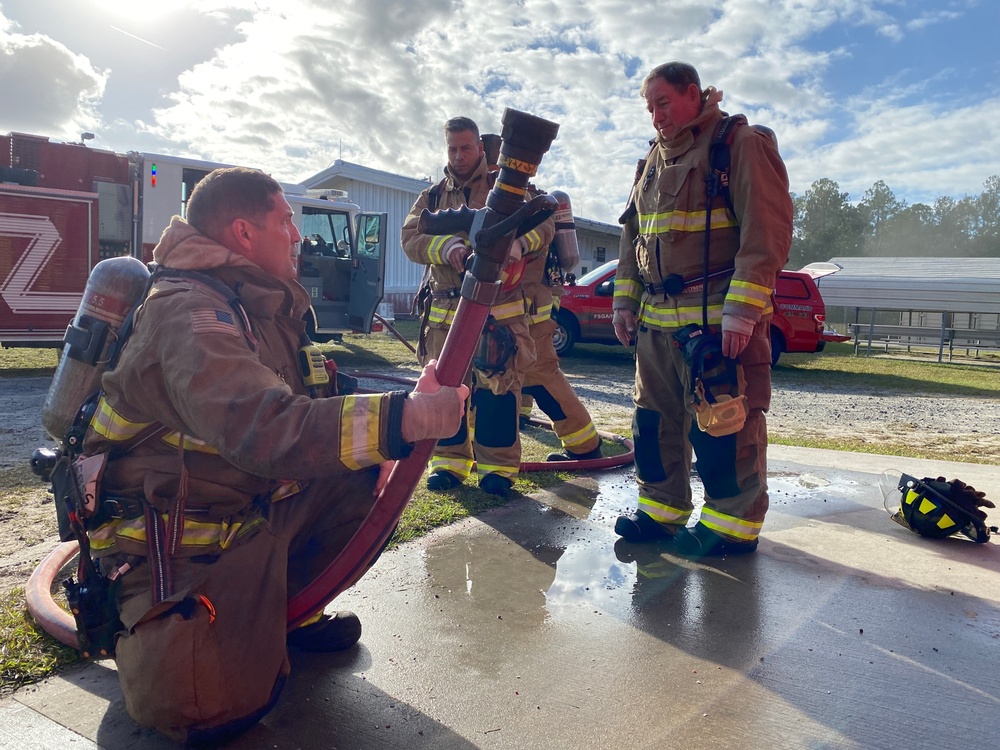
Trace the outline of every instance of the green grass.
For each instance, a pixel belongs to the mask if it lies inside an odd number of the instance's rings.
[[[18,586],[0,597],[0,695],[9,693],[19,688],[45,678],[64,668],[81,660],[76,651],[63,645],[40,629],[28,613],[24,601],[24,589]]]
[[[806,385],[817,390],[952,395],[994,399],[1000,397],[1000,378],[995,365],[1000,365],[1000,357],[986,357],[978,364],[961,363],[937,364],[936,357],[910,358],[894,356],[854,357],[851,344],[832,345],[821,355],[783,355],[773,373],[775,385]],[[36,628],[26,612],[20,587],[0,599],[0,658],[2,662],[0,689],[8,691],[37,680],[80,660],[76,654]],[[501,505],[505,501],[479,490],[471,480],[465,485],[447,493],[431,493],[420,483],[403,514],[392,545],[417,538],[431,530]],[[415,354],[389,334],[379,333],[368,335],[346,334],[341,341],[321,346],[345,370],[358,372],[404,367],[417,371]],[[859,441],[804,439],[772,434],[771,443],[900,456],[993,463],[996,457],[958,456],[943,443],[937,452],[916,448],[902,438],[873,443]],[[630,382],[635,370],[632,353],[619,346],[579,345],[561,363],[568,375],[597,376]],[[55,349],[0,349],[0,375],[52,374],[59,356]],[[25,468],[2,473],[3,506],[12,510],[38,487],[38,480]],[[539,428],[522,431],[524,461],[540,461],[559,445],[553,433]],[[566,472],[538,472],[517,476],[514,489],[523,494],[557,485],[572,477]],[[393,326],[410,342],[416,342],[418,323],[412,320],[397,320]],[[598,429],[628,436],[630,415],[616,424],[599,424]],[[609,454],[625,451],[624,446],[605,443]]]

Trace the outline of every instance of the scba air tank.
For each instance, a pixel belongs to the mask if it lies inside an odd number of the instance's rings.
[[[561,270],[568,271],[577,265],[580,258],[576,230],[569,195],[562,191],[557,190],[551,192],[551,196],[557,200],[557,208],[553,216],[555,227],[555,233],[554,240]]]
[[[99,261],[91,271],[78,312],[66,332],[63,351],[43,407],[42,423],[47,432],[56,440],[63,440],[76,418],[82,404],[100,389],[100,377],[106,369],[112,346],[117,340],[120,327],[145,290],[150,274],[146,266],[137,259],[127,255]]]

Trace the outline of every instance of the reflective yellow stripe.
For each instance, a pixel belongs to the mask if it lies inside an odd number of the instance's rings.
[[[640,312],[640,320],[642,324],[658,328],[678,328],[691,323],[702,323],[703,317],[703,311],[701,306],[678,307],[679,308],[661,307],[646,303]],[[708,323],[717,325],[722,323],[722,304],[708,305]]]
[[[380,412],[383,395],[353,395],[343,397],[341,413],[340,438],[340,461],[353,471],[377,464],[387,460],[379,451]]]
[[[536,227],[521,237],[525,242],[530,252],[538,251],[542,245],[541,236]]]
[[[455,310],[451,308],[436,307],[432,302],[428,316],[428,322],[438,324],[445,323],[450,325],[454,322]]]
[[[615,300],[625,298],[638,302],[641,300],[643,289],[642,285],[636,280],[619,278],[616,277],[613,297]]]
[[[733,279],[730,284],[729,290],[726,297],[727,301],[739,302],[763,309],[770,304],[771,288],[758,285],[750,282]]]
[[[508,466],[492,465],[477,463],[477,473],[480,478],[492,473],[500,475],[507,478],[512,478],[517,475],[520,466]]]
[[[428,259],[431,264],[443,264],[447,262],[442,256],[442,250],[447,243],[456,237],[456,235],[438,235],[432,237],[427,249]]]
[[[706,506],[702,511],[700,522],[713,531],[730,537],[747,541],[757,540],[762,526],[762,522],[754,522],[721,513]]]
[[[564,447],[570,448],[582,445],[597,437],[597,433],[596,428],[592,422],[584,428],[568,435],[560,436],[561,441]]]
[[[446,470],[460,477],[463,481],[471,474],[473,463],[472,459],[449,458],[436,456],[432,456],[428,466],[431,473],[438,470]]]
[[[685,525],[691,514],[691,509],[683,510],[655,501],[650,498],[640,494],[638,501],[638,508],[654,519],[662,523],[667,523],[679,525]]]
[[[662,234],[670,231],[687,232],[705,231],[706,215],[705,210],[690,212],[676,210],[659,213],[639,213],[638,218],[640,233],[644,235]],[[711,229],[718,229],[738,226],[738,223],[725,206],[712,209],[711,218]]]
[[[525,307],[523,298],[498,305],[494,305],[489,312],[496,320],[505,320],[521,316],[525,314]]]
[[[218,455],[218,450],[204,442],[195,438],[184,435],[183,448],[186,451],[191,451],[214,455]],[[173,432],[165,435],[161,438],[163,442],[174,447],[177,447],[181,437],[181,433],[177,432]]]
[[[551,318],[552,312],[552,303],[539,308],[533,313],[530,316],[530,320],[532,324],[542,323]]]
[[[141,423],[129,421],[114,410],[102,394],[90,426],[96,433],[109,440],[116,441],[128,441],[154,423],[150,422]]]

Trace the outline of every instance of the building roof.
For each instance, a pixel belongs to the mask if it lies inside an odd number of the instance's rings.
[[[886,310],[906,310],[936,312],[1000,313],[1000,258],[837,257],[826,263],[813,263],[802,269],[819,276],[817,283],[826,305]]]
[[[308,188],[338,188],[346,180],[353,180],[384,187],[415,193],[420,193],[432,183],[429,179],[415,179],[363,166],[338,159],[322,171],[310,177],[303,179],[301,183]]]

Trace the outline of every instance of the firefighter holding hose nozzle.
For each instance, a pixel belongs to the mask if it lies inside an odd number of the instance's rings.
[[[290,605],[367,525],[379,490],[380,464],[407,457],[417,443],[454,434],[462,419],[468,388],[441,386],[429,361],[415,391],[365,395],[342,392],[319,351],[306,339],[303,318],[310,296],[296,280],[298,233],[279,183],[260,171],[236,168],[215,170],[196,186],[188,203],[186,220],[175,216],[153,252],[157,267],[116,365],[102,375],[102,391],[86,427],[80,455],[65,479],[73,479],[79,465],[100,488],[84,495],[97,504],[73,509],[74,524],[89,513],[80,548],[98,558],[100,572],[75,592],[79,600],[104,580],[120,620],[97,654],[114,654],[126,709],[135,720],[178,741],[214,746],[253,726],[275,704],[290,671],[288,648],[332,652],[352,647],[362,634],[359,620],[352,612],[322,613],[333,596],[316,601],[301,626],[288,631]],[[337,592],[353,584],[368,569],[366,564],[335,583]]]
[[[468,417],[456,433],[438,441],[429,464],[428,489],[447,490],[464,483],[476,463],[479,487],[493,494],[507,496],[520,464],[521,452],[518,419],[523,379],[536,357],[521,279],[526,261],[546,251],[556,234],[553,219],[547,218],[513,239],[508,257],[501,264],[501,290],[489,313],[473,368],[466,381],[473,389]],[[490,168],[477,124],[467,117],[455,117],[445,123],[444,130],[448,159],[443,180],[424,191],[414,204],[402,228],[401,244],[408,259],[427,266],[426,280],[417,298],[421,323],[418,352],[421,364],[440,357],[446,338],[455,319],[472,245],[468,231],[458,230],[438,235],[421,230],[420,217],[426,211],[485,208],[496,184],[498,172]],[[538,194],[528,185],[524,194],[529,199]]]

